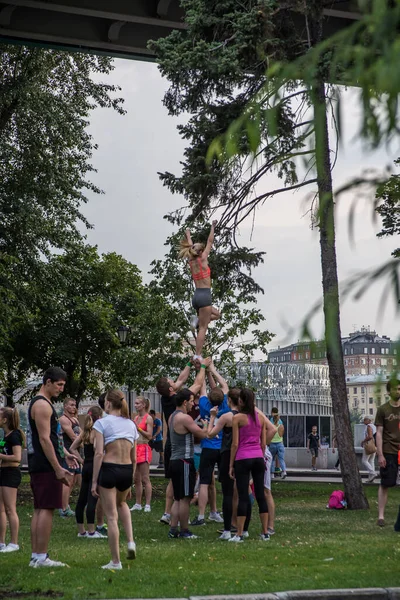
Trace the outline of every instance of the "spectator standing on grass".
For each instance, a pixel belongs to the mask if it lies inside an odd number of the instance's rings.
[[[272,475],[271,468],[273,465],[273,459],[272,455],[268,446],[266,446],[264,454],[265,469],[264,482],[264,492],[268,507],[268,527],[267,531],[270,536],[275,534],[274,522],[275,524],[275,503],[272,495],[271,486],[271,479]]]
[[[375,419],[376,430],[376,442],[381,481],[378,492],[378,518],[377,525],[381,527],[385,526],[384,517],[384,513],[388,497],[388,489],[395,486],[397,479],[399,466],[400,434],[400,381],[397,379],[393,379],[387,382],[387,391],[390,397],[389,401],[378,408]],[[400,531],[400,519],[398,518],[395,527],[395,531]]]
[[[277,431],[272,440],[269,446],[269,450],[272,456],[271,471],[271,478],[274,478],[275,468],[275,460],[277,456],[281,470],[281,478],[285,479],[287,476],[286,466],[284,458],[285,454],[285,448],[283,442],[284,426],[279,414],[278,408],[274,407],[271,411],[271,421],[277,429]]]
[[[67,376],[63,370],[57,367],[51,367],[43,374],[43,382],[38,394],[31,400],[28,410],[27,444],[28,458],[28,465],[34,502],[34,509],[31,524],[31,535],[32,553],[29,566],[36,568],[49,567],[66,567],[64,563],[50,559],[48,555],[48,547],[51,535],[53,515],[54,509],[62,509],[62,497],[63,485],[71,485],[72,474],[62,466],[64,458],[69,468],[77,468],[77,460],[64,449],[62,431],[53,402],[63,392]]]
[[[19,526],[19,520],[16,505],[18,488],[21,482],[21,473],[20,466],[22,455],[22,446],[24,442],[24,434],[20,428],[20,424],[18,411],[14,408],[8,407],[0,408],[0,427],[4,432],[4,438],[0,444],[0,552],[5,553],[15,552],[19,550],[18,540]],[[9,544],[5,544],[7,521],[9,522],[11,540]]]
[[[98,498],[91,493],[93,471],[93,464],[95,448],[95,434],[93,427],[97,420],[102,417],[103,411],[99,406],[92,406],[89,409],[84,422],[84,427],[82,432],[71,445],[70,449],[80,460],[80,455],[78,450],[83,444],[84,459],[82,471],[82,480],[78,499],[75,512],[79,538],[97,539],[107,537],[95,529],[95,515]],[[86,507],[87,532],[85,529],[84,522],[84,511]]]
[[[59,419],[63,434],[64,447],[69,451],[72,444],[81,433],[81,430],[77,414],[76,400],[72,398],[66,398],[63,403],[64,409],[63,414]],[[69,505],[71,492],[74,485],[81,486],[81,467],[79,461],[76,469],[68,469],[73,475],[70,486],[63,486],[63,506],[59,513],[60,516],[64,518],[76,515]],[[67,468],[66,464],[63,466]]]
[[[169,419],[169,426],[171,445],[170,471],[174,498],[171,515],[171,523],[168,538],[177,538],[194,539],[198,538],[188,528],[190,505],[190,501],[193,496],[196,478],[196,472],[193,459],[194,453],[194,435],[200,438],[205,438],[207,434],[207,428],[202,429],[195,423],[188,413],[191,411],[194,399],[194,393],[189,389],[182,389],[175,398],[176,409]],[[180,523],[180,532],[177,530]]]
[[[122,570],[120,559],[118,518],[121,520],[127,539],[127,559],[136,559],[136,545],[134,541],[130,511],[126,501],[131,492],[131,488],[136,464],[136,441],[138,437],[136,426],[130,419],[128,408],[124,395],[120,390],[109,390],[105,399],[105,410],[108,416],[97,420],[93,427],[95,431],[95,436],[94,440],[95,448],[92,483],[92,494],[96,497],[100,496],[107,519],[108,527],[108,538],[111,555],[111,561],[102,567],[103,569]]]
[[[152,438],[149,443],[149,446],[159,454],[159,461],[158,468],[163,468],[164,464],[163,440],[162,427],[162,421],[157,417],[154,409],[152,409],[148,412],[153,419],[153,429]]]
[[[319,450],[321,447],[320,442],[320,438],[317,430],[317,426],[313,426],[311,432],[308,436],[307,441],[307,452],[310,452],[312,457],[312,471],[317,471],[316,462],[318,455]]]
[[[363,423],[365,427],[364,432],[364,438],[360,445],[363,447],[362,463],[365,468],[368,472],[368,483],[371,483],[377,476],[375,469],[375,462],[376,452],[368,454],[365,448],[365,444],[371,441],[372,439],[375,444],[376,431],[376,427],[368,416],[364,416]]]
[[[136,452],[136,468],[134,480],[135,486],[136,503],[132,506],[131,511],[138,511],[142,510],[142,500],[143,488],[145,493],[145,503],[144,512],[151,512],[151,507],[152,487],[150,479],[150,466],[152,458],[152,450],[149,444],[153,434],[153,419],[149,412],[150,401],[146,398],[138,396],[135,401],[135,408],[137,415],[134,420],[139,436],[137,441]]]

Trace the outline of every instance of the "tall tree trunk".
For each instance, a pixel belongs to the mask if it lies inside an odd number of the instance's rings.
[[[335,236],[335,218],[327,115],[325,85],[321,74],[319,80],[315,84],[312,91],[312,99],[315,127],[315,142],[319,204],[319,222],[324,315],[325,323],[325,334],[333,410],[345,494],[349,509],[365,509],[369,507],[363,488],[357,465],[347,399],[346,382],[341,341],[340,313]],[[313,0],[315,9],[312,26],[313,42],[317,43],[322,37],[322,13],[319,5]]]

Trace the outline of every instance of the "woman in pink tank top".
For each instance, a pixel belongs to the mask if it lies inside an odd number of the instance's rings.
[[[232,426],[232,441],[230,463],[230,476],[235,478],[238,493],[237,526],[237,534],[228,541],[233,542],[243,542],[243,528],[245,523],[249,500],[248,492],[250,476],[253,480],[255,495],[259,509],[262,531],[260,537],[262,541],[269,541],[268,526],[268,508],[264,491],[264,474],[265,470],[264,455],[266,444],[270,442],[276,432],[276,428],[255,405],[254,393],[250,388],[245,388],[240,391],[239,406],[239,413],[233,417]]]

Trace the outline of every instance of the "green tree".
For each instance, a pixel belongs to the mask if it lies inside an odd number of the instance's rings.
[[[79,222],[89,226],[80,209],[88,191],[101,193],[89,178],[94,169],[90,162],[96,145],[88,130],[90,112],[97,107],[110,107],[122,114],[122,100],[115,95],[119,88],[100,82],[100,77],[109,73],[113,69],[111,59],[76,53],[72,55],[59,51],[0,44],[0,132],[2,142],[0,146],[0,298],[3,307],[0,321],[0,362],[8,402],[12,390],[20,384],[30,367],[30,361],[14,361],[18,336],[24,340],[24,332],[28,332],[35,317],[36,295],[45,295],[48,282],[43,276],[46,271],[44,261],[48,260],[54,250],[65,250],[80,240]]]
[[[383,226],[382,231],[378,233],[378,237],[391,236],[400,235],[400,174],[396,173],[391,175],[391,177],[384,183],[377,187],[376,200],[378,203],[376,210],[381,217]],[[400,258],[400,248],[396,248],[392,254],[395,258]],[[400,164],[400,159],[396,159],[395,163],[398,167]]]
[[[184,4],[188,28],[154,44],[158,54],[162,74],[167,76],[171,84],[164,101],[171,114],[176,115],[185,110],[191,114],[187,127],[180,127],[181,135],[192,143],[186,151],[181,178],[165,174],[161,177],[172,191],[183,192],[188,200],[193,219],[219,208],[223,210],[221,225],[236,232],[239,223],[251,215],[258,204],[277,193],[312,183],[317,183],[319,204],[318,212],[323,280],[323,304],[325,319],[325,333],[334,411],[339,445],[347,459],[344,469],[345,492],[351,508],[365,508],[367,503],[362,487],[352,442],[340,333],[338,285],[335,243],[334,208],[327,120],[326,73],[325,56],[314,65],[312,85],[299,86],[303,74],[281,79],[276,65],[294,63],[299,55],[306,61],[306,54],[322,40],[323,3],[313,0],[306,3],[287,4],[274,2],[214,3],[187,0]],[[259,192],[256,184],[274,168],[283,180],[282,188]],[[300,40],[292,23],[290,9],[296,8],[304,16],[308,37],[306,45]],[[299,181],[296,168],[299,157],[305,160],[307,175],[305,181]],[[207,147],[213,137],[217,137],[213,144],[206,161]],[[228,131],[222,142],[220,135]]]

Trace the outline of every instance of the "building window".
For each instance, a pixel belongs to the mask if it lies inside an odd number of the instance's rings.
[[[364,354],[368,354],[368,348],[366,347],[364,347]]]
[[[395,359],[393,359],[393,366],[397,366],[397,360]]]
[[[344,354],[345,353],[346,356],[348,353],[348,351],[346,347]]]
[[[354,387],[353,389],[353,393],[356,394],[357,394],[357,387]]]
[[[386,354],[389,354],[389,348],[386,348],[385,351]]]
[[[375,354],[375,348],[372,348],[371,351],[372,354]]]
[[[364,415],[365,415],[365,409],[361,409],[361,414]]]
[[[397,349],[396,348],[393,350],[393,354],[395,354],[396,356],[397,352]]]
[[[385,354],[385,349],[383,348],[381,348],[381,354]]]
[[[364,386],[361,386],[361,394],[364,394],[365,393],[365,389]]]
[[[373,404],[373,397],[369,397],[369,404]]]
[[[372,408],[369,409],[369,414],[372,415],[373,415],[373,411],[374,412]]]
[[[354,350],[355,349],[351,348],[351,354],[354,354]]]

